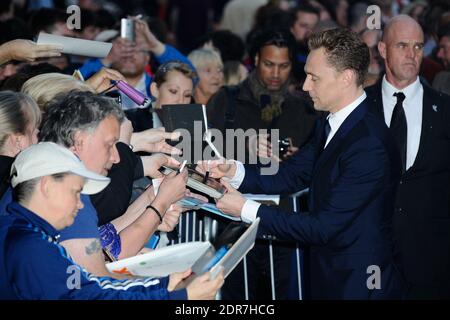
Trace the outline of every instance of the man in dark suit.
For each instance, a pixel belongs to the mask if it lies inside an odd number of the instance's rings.
[[[393,261],[392,240],[391,236],[395,191],[401,171],[398,153],[384,123],[370,112],[365,93],[362,87],[369,63],[369,50],[356,34],[348,30],[334,29],[312,35],[308,43],[311,50],[305,68],[307,76],[303,89],[309,93],[314,102],[315,109],[329,112],[328,118],[319,121],[313,139],[289,159],[283,161],[276,175],[262,175],[259,166],[243,165],[238,162],[223,164],[219,161],[199,164],[199,171],[209,170],[212,177],[220,177],[229,190],[217,203],[218,208],[247,222],[260,218],[259,235],[269,233],[283,239],[298,241],[311,247],[310,268],[311,295],[313,299],[380,299],[401,298],[402,288],[399,272]],[[289,214],[280,209],[259,204],[243,197],[232,185],[244,192],[277,194],[294,192],[306,187],[310,188],[310,213],[305,215]]]
[[[221,130],[225,139],[225,146],[231,145],[235,138],[230,138],[224,133],[228,129],[233,129],[235,133],[241,130],[255,133],[248,137],[245,144],[230,148],[226,148],[227,157],[239,160],[245,163],[256,163],[251,161],[255,153],[253,147],[258,130],[278,131],[280,139],[289,138],[292,142],[292,146],[301,147],[307,142],[313,131],[318,116],[303,97],[298,97],[290,93],[289,88],[292,71],[296,63],[295,39],[289,31],[280,29],[263,29],[253,39],[250,52],[255,64],[255,68],[246,80],[237,86],[222,87],[210,100],[207,105],[208,123],[214,128]],[[247,296],[250,300],[271,298],[271,258],[275,271],[273,281],[275,297],[279,299],[288,299],[290,282],[293,282],[291,273],[292,263],[293,245],[274,241],[271,248],[267,239],[258,239],[246,258],[247,273],[244,273],[244,262],[241,262],[227,278],[227,282],[221,290],[222,300],[243,300]],[[292,210],[292,199],[285,198],[280,199],[280,206],[290,211]],[[228,224],[219,222],[219,234]],[[288,152],[279,156],[283,159],[292,153]],[[247,290],[245,290],[244,279],[247,279]],[[272,259],[269,253],[272,248]],[[235,151],[232,156],[230,151]]]
[[[450,298],[450,217],[449,213],[450,189],[450,97],[436,91],[421,82],[418,76],[423,55],[424,38],[422,29],[416,21],[408,16],[401,15],[394,18],[386,25],[382,40],[378,46],[381,55],[384,59],[386,73],[382,80],[375,85],[366,89],[369,101],[373,102],[373,109],[386,122],[393,134],[392,138],[398,145],[402,161],[403,173],[398,188],[393,219],[395,254],[395,258],[399,261],[408,284],[407,298],[416,299]]]

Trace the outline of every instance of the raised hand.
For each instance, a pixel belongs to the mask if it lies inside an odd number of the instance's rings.
[[[135,151],[143,151],[152,153],[155,152],[159,152],[174,155],[181,155],[181,150],[177,148],[171,146],[165,141],[168,139],[173,141],[177,141],[180,136],[180,132],[166,132],[164,127],[147,130],[133,134],[131,138],[131,145],[133,145]]]
[[[236,171],[236,164],[232,161],[221,159],[219,160],[204,160],[197,163],[196,169],[199,173],[206,174],[206,172],[209,172],[209,176],[213,178],[221,178],[226,177],[231,179],[234,175]]]
[[[63,49],[63,45],[43,44],[37,44],[30,40],[21,39],[17,39],[8,42],[0,46],[0,64],[7,62],[11,60],[17,60],[21,61],[32,62],[39,58],[43,58],[56,57],[61,56],[61,52]]]

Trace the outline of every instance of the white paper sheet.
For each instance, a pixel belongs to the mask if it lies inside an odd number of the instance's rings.
[[[62,45],[63,47],[62,53],[78,55],[91,57],[102,58],[106,57],[109,53],[112,47],[112,43],[103,42],[80,39],[56,35],[49,34],[41,32],[38,37],[37,44],[55,44]]]
[[[192,266],[206,251],[212,245],[207,241],[205,242],[194,242],[177,244],[159,249],[140,255],[110,263],[106,265],[107,269],[112,273],[125,274],[129,274],[137,276],[156,277],[164,277],[175,272],[183,272]]]

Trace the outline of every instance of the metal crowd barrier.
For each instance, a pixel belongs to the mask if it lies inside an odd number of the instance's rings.
[[[180,218],[178,229],[178,234],[177,241],[172,241],[171,244],[198,241],[213,241],[217,235],[218,229],[218,221],[208,216],[202,214],[201,218],[197,217],[200,215],[195,211],[191,211],[183,214]],[[302,251],[296,242],[295,253],[296,269],[298,292],[298,299],[303,300],[302,279]],[[270,272],[272,300],[276,300],[275,282],[275,272],[273,254],[273,243],[275,239],[269,236],[267,239],[269,243]],[[298,203],[299,198],[308,194],[309,189],[305,189],[293,194],[288,197],[291,199],[294,213],[300,213]],[[248,284],[248,274],[246,256],[243,260],[244,274],[245,298],[249,301]]]

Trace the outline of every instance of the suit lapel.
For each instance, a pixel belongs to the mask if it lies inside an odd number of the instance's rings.
[[[358,107],[350,113],[350,114],[344,121],[326,147],[320,155],[316,163],[315,168],[321,168],[323,164],[333,153],[350,131],[361,121],[368,110],[368,105],[365,99]]]
[[[368,95],[368,99],[372,105],[372,109],[374,113],[381,117],[381,118],[384,122],[384,112],[382,96],[382,81],[380,80],[374,85],[366,89],[367,95]]]

